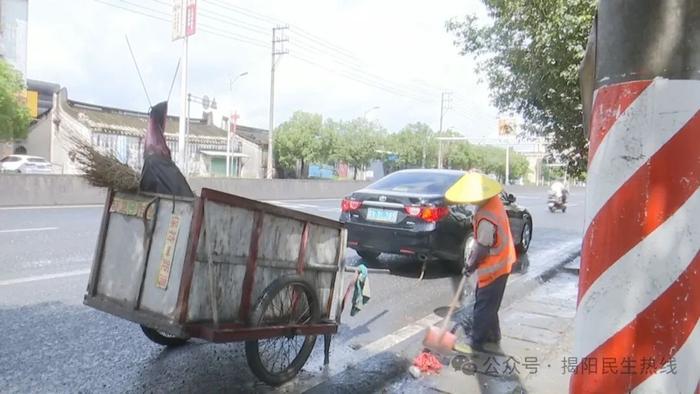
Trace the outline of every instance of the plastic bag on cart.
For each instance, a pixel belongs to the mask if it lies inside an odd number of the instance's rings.
[[[140,185],[140,191],[189,197],[195,197],[184,176],[171,158],[171,153],[164,136],[165,124],[167,116],[167,102],[161,102],[152,107],[149,116],[149,122],[144,145],[144,163],[141,174]]]

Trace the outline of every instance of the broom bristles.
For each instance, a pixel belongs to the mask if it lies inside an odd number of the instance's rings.
[[[78,166],[83,172],[82,177],[86,179],[92,186],[108,188],[118,191],[129,192],[134,192],[138,190],[139,186],[139,174],[133,169],[127,165],[120,162],[112,152],[103,152],[82,137],[74,133],[70,133],[67,137],[70,143],[69,156]]]

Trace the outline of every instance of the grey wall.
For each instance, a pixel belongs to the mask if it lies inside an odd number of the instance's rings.
[[[105,197],[105,191],[88,185],[82,178],[72,175],[46,175],[0,174],[0,206],[53,205],[66,205],[99,204],[104,203]]]
[[[0,174],[0,206],[64,205],[103,204],[105,197],[105,190],[89,186],[80,176],[70,175],[39,175],[17,174]],[[206,187],[254,199],[265,200],[281,200],[315,198],[339,198],[365,186],[368,182],[340,181],[240,179],[212,178],[190,178],[189,182],[194,191],[198,193],[202,188]]]
[[[39,175],[17,174],[0,174],[0,206],[64,205],[103,204],[105,197],[105,190],[89,186],[80,176],[70,175]],[[279,200],[341,198],[369,184],[369,182],[355,181],[295,180],[285,180],[208,178],[189,178],[190,185],[196,193],[205,187],[260,200]],[[546,198],[546,188],[531,186],[509,186],[508,191],[517,195],[521,193],[541,193]],[[578,188],[571,191],[580,192],[584,190]]]

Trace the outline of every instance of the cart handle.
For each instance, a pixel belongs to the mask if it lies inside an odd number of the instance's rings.
[[[152,233],[155,227],[152,225],[150,230],[147,225],[148,219],[148,213],[151,207],[154,203],[160,199],[160,197],[155,197],[149,201],[146,205],[146,207],[142,215],[142,219],[144,226],[144,227],[146,234],[145,234],[149,239],[152,235]],[[154,221],[155,223],[155,218],[157,214],[157,210],[155,213],[154,211]]]

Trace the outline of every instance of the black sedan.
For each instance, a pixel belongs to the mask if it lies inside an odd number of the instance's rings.
[[[421,261],[445,261],[453,271],[461,271],[473,234],[472,219],[474,207],[467,205],[446,205],[444,194],[465,172],[450,170],[421,170],[401,170],[391,174],[345,198],[342,202],[340,221],[345,223],[348,230],[348,247],[355,249],[363,259],[374,260],[382,253],[410,255],[416,257]],[[518,253],[527,253],[532,235],[532,217],[528,211],[515,203],[515,196],[502,192],[501,196],[510,220],[511,231]]]

